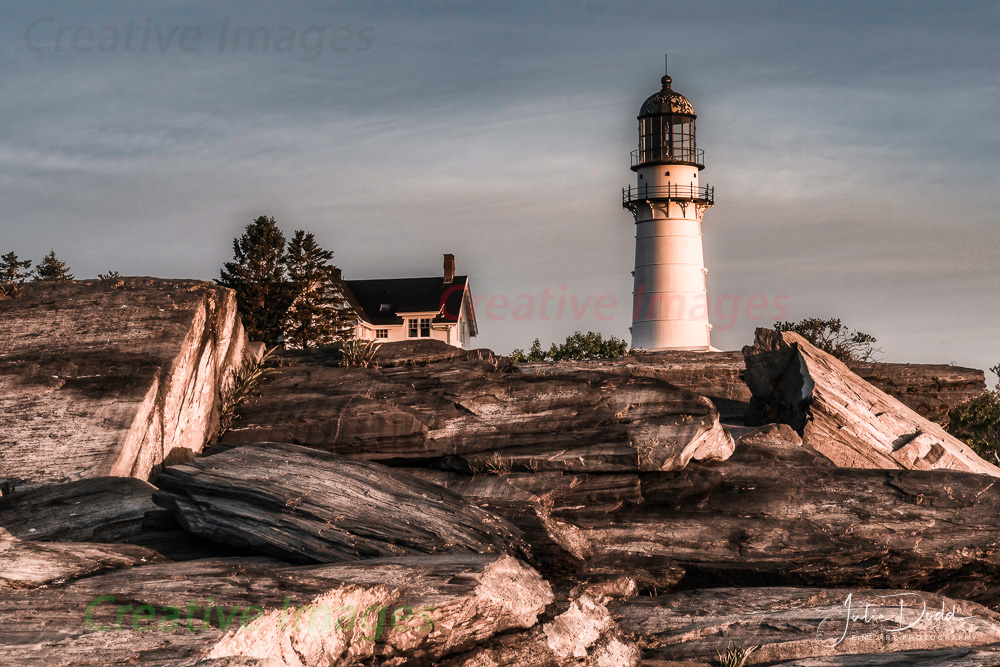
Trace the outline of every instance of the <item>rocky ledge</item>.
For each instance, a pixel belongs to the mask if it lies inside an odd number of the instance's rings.
[[[241,358],[244,341],[229,293],[204,283],[128,279],[34,288],[23,302],[5,306],[0,371],[4,476],[20,484],[0,500],[0,665],[145,665],[151,667],[351,667],[358,665],[473,667],[687,667],[726,664],[765,665],[947,665],[966,667],[1000,664],[1000,493],[994,469],[919,414],[795,336],[762,331],[742,363],[738,355],[654,355],[607,361],[514,366],[487,351],[468,352],[422,343],[383,347],[370,368],[342,368],[332,352],[283,352],[259,399],[244,408],[223,443],[211,443],[221,378]],[[762,427],[725,427],[717,406],[744,396]],[[45,318],[55,323],[56,335],[43,339]]]
[[[162,463],[187,459],[198,453],[218,425],[218,388],[230,369],[242,360],[245,338],[232,291],[199,281],[125,278],[107,281],[38,282],[26,286],[20,299],[0,301],[0,477],[16,485],[111,475],[145,479]]]

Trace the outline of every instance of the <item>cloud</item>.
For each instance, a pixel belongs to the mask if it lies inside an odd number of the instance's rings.
[[[156,9],[109,1],[86,5],[58,1],[4,10],[1,45],[0,199],[5,203],[1,250],[38,258],[54,243],[80,276],[114,268],[126,273],[213,278],[243,225],[260,213],[274,214],[287,229],[311,228],[351,277],[434,274],[442,252],[453,252],[479,291],[517,295],[566,286],[579,294],[616,294],[620,303],[613,320],[485,322],[480,342],[502,351],[592,328],[627,337],[634,229],[618,190],[632,180],[626,157],[635,141],[635,114],[643,98],[657,89],[663,51],[669,51],[675,87],[692,99],[698,112],[699,145],[707,151],[706,181],[717,186],[717,207],[704,218],[710,293],[790,295],[790,317],[835,315],[880,337],[893,359],[943,359],[948,340],[960,362],[986,367],[994,362],[981,339],[985,327],[996,328],[1000,315],[983,305],[995,279],[998,194],[992,184],[997,167],[998,7],[972,3],[627,2],[380,2],[249,4],[158,3]],[[203,29],[207,47],[196,53],[30,53],[23,43],[23,30],[39,16],[52,16],[57,26],[190,25]],[[208,48],[228,17],[231,25],[264,26],[372,28],[372,47],[365,52],[325,52],[305,63],[298,53],[218,52]],[[756,322],[740,321],[716,341],[733,348],[748,341]]]

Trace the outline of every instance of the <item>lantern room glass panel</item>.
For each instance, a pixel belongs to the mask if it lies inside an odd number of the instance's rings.
[[[640,155],[639,163],[662,161],[685,162],[696,163],[695,122],[693,117],[680,115],[655,115],[641,118],[639,127],[640,139],[639,143]]]

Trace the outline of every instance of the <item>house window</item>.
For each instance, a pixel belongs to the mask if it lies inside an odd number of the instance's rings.
[[[418,336],[418,319],[409,319],[408,322],[408,337],[414,338]]]
[[[380,313],[386,313],[390,312],[391,308],[391,304],[383,303],[381,304],[380,305]]]
[[[375,339],[389,339],[389,329],[375,329]]]
[[[421,318],[420,321],[420,337],[431,337],[431,320],[428,318]]]

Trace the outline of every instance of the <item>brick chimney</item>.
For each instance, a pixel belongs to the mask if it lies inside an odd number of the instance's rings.
[[[454,281],[455,273],[455,263],[453,254],[444,254],[444,283],[449,284]]]

